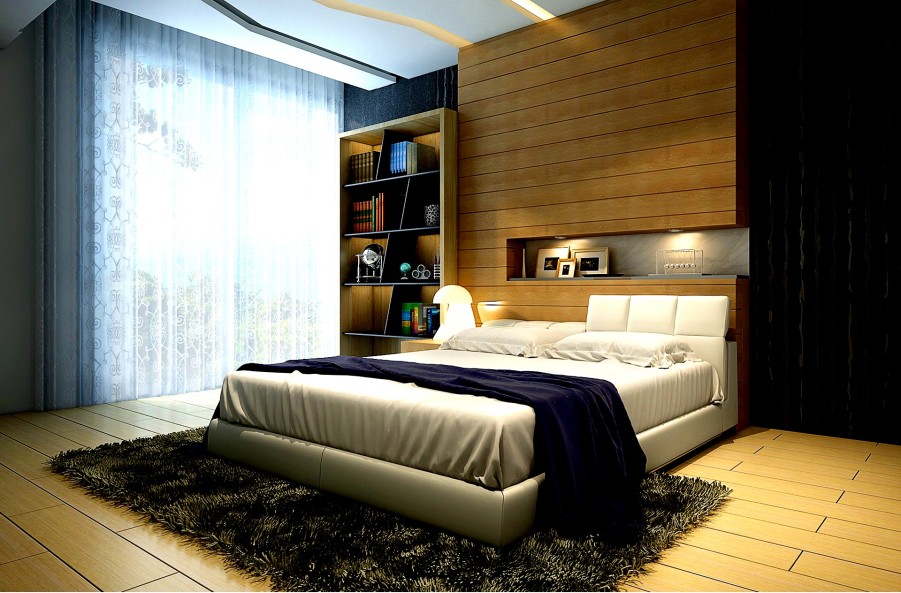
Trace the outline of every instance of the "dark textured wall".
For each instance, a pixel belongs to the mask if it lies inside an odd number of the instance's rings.
[[[888,3],[841,3],[832,9],[804,1],[752,0],[751,11],[750,55],[751,183],[751,420],[756,425],[883,442],[901,443],[898,378],[898,308],[899,254],[888,205],[899,203],[898,95],[892,90],[899,62],[897,38]]]
[[[410,79],[402,79],[392,85],[371,91],[367,91],[350,85],[345,85],[344,102],[344,130],[351,130],[443,107],[457,110],[457,65],[447,68]]]

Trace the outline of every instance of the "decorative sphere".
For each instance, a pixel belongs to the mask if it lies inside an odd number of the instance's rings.
[[[405,262],[400,264],[400,271],[404,274],[406,274],[412,270],[411,265]]]

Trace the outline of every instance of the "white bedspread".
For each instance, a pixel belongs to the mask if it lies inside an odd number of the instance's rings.
[[[247,425],[497,489],[513,485],[532,475],[534,413],[531,407],[480,397],[449,393],[372,378],[237,371],[228,374],[222,386],[220,414],[224,421]],[[609,379],[617,388],[637,433],[721,399],[722,392],[713,366],[705,362],[681,363],[667,369],[642,368],[610,360],[591,362],[517,357],[495,354],[442,350],[387,355],[382,358],[467,367],[525,370]]]

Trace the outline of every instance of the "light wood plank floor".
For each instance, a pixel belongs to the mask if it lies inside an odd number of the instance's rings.
[[[711,520],[688,535],[650,567],[648,573],[623,588],[632,591],[829,591],[844,590],[901,591],[901,450],[899,446],[756,428],[751,428],[717,442],[670,470],[674,473],[720,481],[734,489],[731,498]],[[83,590],[136,591],[269,591],[270,583],[257,581],[227,567],[221,560],[153,526],[137,514],[112,507],[77,490],[46,468],[46,459],[59,451],[206,425],[218,398],[218,390],[52,412],[0,415],[0,591],[79,591]]]

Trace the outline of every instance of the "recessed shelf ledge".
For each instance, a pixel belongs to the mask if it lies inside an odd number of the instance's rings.
[[[650,274],[652,275],[620,276],[613,275],[585,277],[563,278],[557,278],[511,277],[506,280],[509,282],[518,282],[522,281],[531,282],[554,282],[561,281],[565,282],[578,281],[594,282],[608,280],[645,280],[650,279],[659,280],[664,278],[669,279],[727,279],[748,278],[748,275],[710,274]]]

